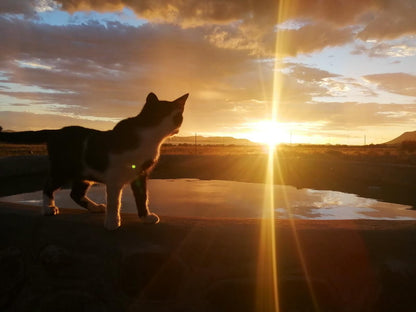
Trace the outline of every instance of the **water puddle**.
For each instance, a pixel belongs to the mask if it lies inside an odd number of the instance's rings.
[[[244,218],[261,218],[264,204],[265,184],[212,180],[181,179],[163,180],[154,179],[149,181],[150,210],[161,215],[195,217]],[[274,207],[266,207],[270,209],[274,209],[276,218],[288,219],[286,218],[325,220],[367,219],[388,220],[416,220],[416,211],[409,206],[391,203],[381,202],[374,199],[363,198],[353,194],[331,191],[324,191],[308,189],[297,189],[291,186],[275,185],[273,189],[274,193]],[[34,205],[42,205],[42,193],[39,191],[0,198],[0,201]],[[56,203],[59,208],[78,208],[69,196],[70,190],[66,189],[56,192]],[[129,213],[136,213],[134,198],[129,187],[123,189],[122,206],[122,212]],[[95,185],[90,190],[88,194],[91,199],[100,203],[105,203],[105,187],[101,185]]]

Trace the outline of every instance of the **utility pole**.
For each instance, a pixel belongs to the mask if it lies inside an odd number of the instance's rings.
[[[197,154],[197,134],[195,131],[194,144],[195,150],[195,154]]]

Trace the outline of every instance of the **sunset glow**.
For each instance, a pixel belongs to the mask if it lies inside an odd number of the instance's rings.
[[[264,120],[251,124],[253,131],[246,134],[246,138],[254,142],[266,144],[270,146],[274,146],[280,143],[290,143],[290,131],[284,128],[284,125],[279,123],[275,121],[268,120]]]
[[[141,1],[75,0],[24,0],[7,2],[0,7],[0,24],[2,44],[0,48],[0,124],[6,130],[35,130],[43,128],[58,128],[68,125],[80,125],[104,130],[112,128],[118,120],[138,114],[148,92],[155,92],[161,99],[170,99],[185,93],[191,93],[180,134],[184,136],[217,134],[221,136],[248,137],[254,141],[275,144],[282,142],[304,143],[363,144],[364,135],[368,144],[383,143],[407,131],[415,131],[416,107],[416,30],[414,19],[416,8],[410,0],[364,1],[320,1],[298,0],[289,2],[261,0],[255,2],[225,1],[168,1],[145,3]],[[276,132],[275,136],[265,135],[269,127]]]

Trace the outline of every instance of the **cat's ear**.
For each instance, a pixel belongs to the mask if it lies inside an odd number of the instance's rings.
[[[146,103],[149,103],[158,102],[159,100],[156,95],[152,92],[150,93],[149,93],[146,99]]]
[[[174,102],[182,106],[184,106],[187,99],[189,95],[189,93],[188,93],[184,95],[175,100]]]

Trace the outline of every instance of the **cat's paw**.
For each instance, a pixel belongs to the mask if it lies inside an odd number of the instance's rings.
[[[160,218],[154,213],[149,213],[148,215],[144,217],[140,217],[140,219],[143,223],[148,224],[156,224],[160,222]]]
[[[42,211],[42,215],[47,216],[51,216],[60,214],[59,213],[59,208],[53,205],[48,205],[50,206],[43,206]]]
[[[113,218],[107,217],[105,218],[104,227],[108,230],[114,230],[118,229],[121,225],[121,220],[118,218]]]
[[[104,213],[106,209],[106,205],[102,204],[96,204],[92,205],[88,205],[88,211],[92,213]]]

